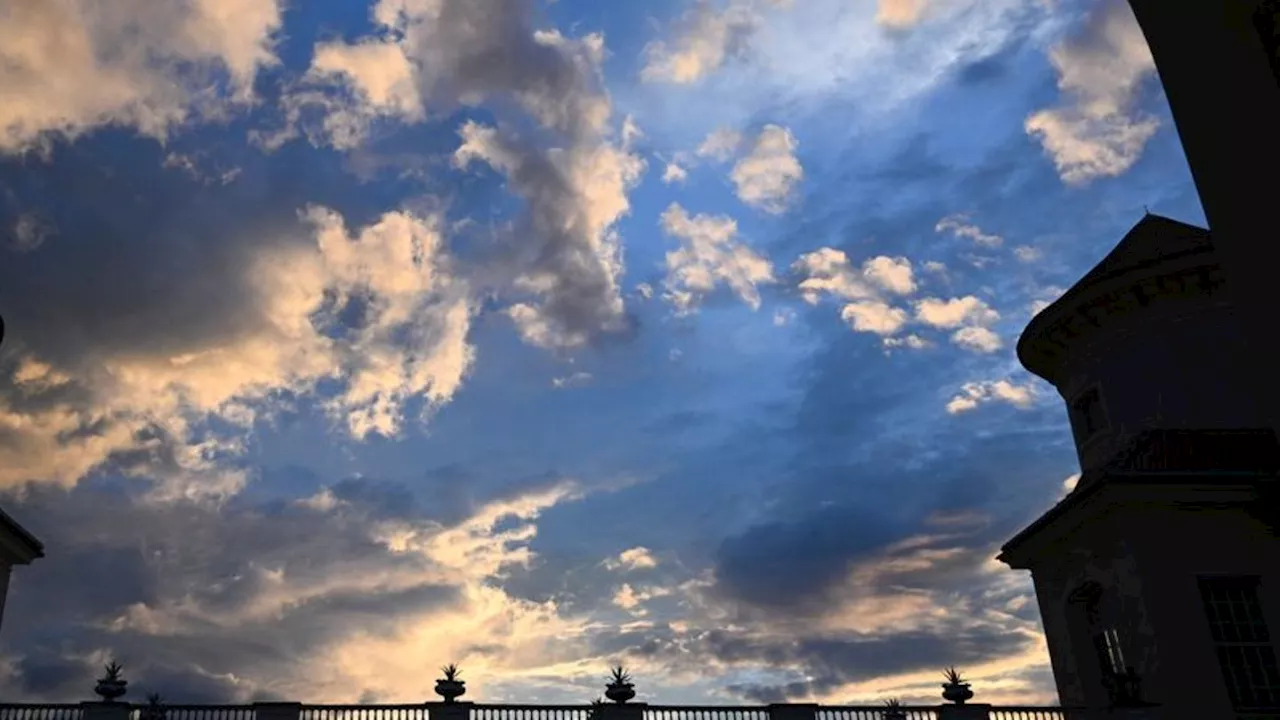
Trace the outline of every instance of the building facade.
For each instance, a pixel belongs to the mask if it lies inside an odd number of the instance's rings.
[[[3,626],[4,608],[12,569],[14,565],[26,565],[43,556],[43,547],[40,541],[0,509],[0,627]]]
[[[1280,287],[1274,279],[1280,253],[1274,213],[1280,140],[1280,0],[1128,0],[1153,55],[1211,232],[1152,215],[1143,218],[1102,262],[1031,322],[1018,344],[1019,359],[1029,370],[1053,384],[1066,402],[1082,472],[1075,490],[1006,544],[999,559],[1032,574],[1062,704],[1106,707],[1148,701],[1163,708],[1160,717],[1280,718],[1280,685],[1275,634],[1280,631],[1279,444],[1280,375],[1273,368],[1280,341],[1274,318],[1280,307]]]

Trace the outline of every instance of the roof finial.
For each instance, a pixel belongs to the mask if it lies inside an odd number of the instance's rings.
[[[1143,206],[1145,215],[1149,215],[1151,214],[1148,206],[1144,204]]]

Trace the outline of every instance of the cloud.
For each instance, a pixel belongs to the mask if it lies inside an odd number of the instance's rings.
[[[1029,384],[1019,385],[1006,380],[974,382],[964,384],[960,393],[951,398],[946,405],[947,413],[958,414],[976,409],[980,404],[992,402],[1004,402],[1021,409],[1030,407],[1036,396],[1035,387]]]
[[[962,348],[980,353],[993,353],[999,351],[1003,346],[1003,342],[999,335],[987,327],[975,326],[968,326],[956,330],[951,337],[953,343]]]
[[[392,211],[352,234],[334,211],[311,206],[295,229],[304,239],[276,241],[262,228],[237,243],[209,244],[199,251],[210,275],[196,282],[185,273],[118,289],[97,286],[93,292],[76,292],[74,275],[54,255],[32,254],[13,284],[18,290],[53,273],[67,289],[55,300],[17,308],[24,323],[8,367],[0,367],[0,488],[40,479],[68,485],[107,462],[126,474],[162,475],[176,484],[165,492],[234,494],[244,482],[243,472],[221,464],[241,451],[241,437],[281,394],[313,394],[321,380],[335,383],[320,401],[354,437],[398,434],[409,402],[423,401],[428,412],[450,401],[469,369],[474,353],[467,340],[472,309],[467,286],[454,275],[435,216]],[[112,248],[121,262],[133,263],[148,246],[128,237]],[[147,258],[155,268],[188,251],[179,248]],[[226,432],[212,433],[204,423],[214,417],[230,425]],[[79,330],[87,320],[97,334]],[[86,267],[108,267],[88,258]]]
[[[847,299],[876,299],[882,291],[893,294],[909,294],[917,289],[910,261],[903,257],[876,256],[865,260],[860,269],[854,269],[846,253],[832,248],[821,248],[815,251],[801,255],[792,266],[793,271],[803,275],[798,287],[807,303],[816,304],[824,293]]]
[[[566,376],[553,378],[552,383],[553,387],[560,389],[565,388],[580,387],[590,383],[593,378],[592,374],[582,371],[578,371]]]
[[[542,152],[521,144],[492,127],[469,123],[462,128],[463,145],[455,152],[455,162],[460,168],[480,159],[506,175],[514,192],[529,203],[524,223],[529,233],[512,244],[509,262],[516,289],[530,293],[540,301],[515,303],[508,311],[524,340],[545,348],[572,348],[582,346],[599,332],[617,332],[626,326],[619,281],[622,270],[619,239],[612,225],[630,209],[627,191],[636,184],[644,167],[643,161],[606,142],[595,142],[557,152]]]
[[[1035,291],[1033,295],[1033,299],[1028,309],[1029,314],[1033,316],[1041,312],[1065,293],[1067,289],[1057,286],[1046,286]]]
[[[1160,126],[1158,120],[1135,109],[1138,93],[1144,82],[1154,76],[1155,66],[1144,36],[1127,3],[1120,0],[1106,0],[1092,11],[1080,32],[1051,48],[1050,59],[1059,76],[1058,87],[1071,99],[1067,105],[1035,112],[1025,120],[1026,131],[1037,138],[1055,165],[1062,180],[1069,185],[1082,185],[1099,178],[1117,176],[1128,170],[1139,158],[1147,142]]]
[[[735,185],[739,199],[747,204],[774,214],[780,214],[786,210],[792,201],[795,189],[804,176],[803,168],[795,154],[798,144],[790,130],[777,125],[766,125],[756,138],[747,155],[739,160],[732,170],[730,176]]]
[[[18,215],[6,244],[8,249],[17,253],[22,253],[34,251],[57,232],[56,228],[37,212],[26,212]]]
[[[886,300],[885,295],[909,295],[918,288],[911,263],[904,257],[877,256],[865,260],[860,268],[855,269],[845,252],[831,248],[821,249],[801,255],[792,266],[792,271],[801,277],[798,287],[806,303],[817,304],[825,293],[849,301],[841,308],[841,317],[856,332],[869,332],[882,336],[887,345],[916,347],[922,344],[910,342],[893,342],[893,337],[909,322],[909,315],[904,309],[893,306]]]
[[[686,181],[688,177],[688,171],[673,160],[665,164],[662,180],[665,184],[682,183]]]
[[[14,673],[2,681],[6,697],[46,701],[78,696],[108,655],[124,658],[134,692],[157,691],[178,702],[247,702],[256,699],[306,697],[318,702],[352,702],[369,693],[387,701],[421,699],[421,666],[448,660],[461,662],[483,695],[490,677],[553,664],[583,629],[581,620],[561,616],[554,604],[519,600],[496,588],[494,580],[508,568],[530,562],[540,513],[577,496],[571,485],[561,484],[486,500],[447,525],[394,484],[352,482],[325,490],[337,498],[326,503],[256,504],[241,500],[221,507],[186,502],[156,503],[128,497],[116,490],[84,487],[69,492],[35,489],[19,503],[25,523],[59,549],[10,590],[9,617],[41,617],[40,625],[11,625]],[[64,592],[88,584],[100,587],[92,594]]]
[[[460,130],[461,144],[453,156],[459,170],[481,162],[505,176],[511,189],[526,202],[518,227],[496,231],[502,251],[483,269],[497,295],[518,295],[506,310],[525,342],[552,349],[578,348],[600,334],[624,331],[629,325],[619,287],[622,248],[613,224],[630,210],[628,193],[638,182],[646,163],[628,147],[640,134],[634,123],[624,120],[618,138],[610,125],[612,106],[601,76],[605,42],[598,33],[572,39],[552,30],[535,30],[531,4],[526,0],[486,0],[464,3],[407,3],[402,0],[381,0],[372,11],[380,32],[370,37],[318,44],[307,78],[286,98],[286,128],[263,141],[273,147],[304,131],[311,140],[348,150],[362,143],[372,120],[383,117],[414,123],[436,114],[489,101],[500,121],[495,126],[468,120]],[[520,134],[509,117],[516,108],[538,125],[542,132]],[[309,120],[308,111],[318,110],[320,120]]]
[[[736,155],[744,142],[744,138],[741,132],[730,128],[717,128],[708,134],[696,150],[696,154],[700,157],[708,157],[720,162],[725,162]]]
[[[5,88],[5,101],[0,104],[0,154],[48,149],[57,138],[72,139],[99,126],[122,126],[163,141],[176,126],[196,119],[217,117],[253,99],[253,83],[260,69],[277,63],[272,38],[281,26],[281,9],[276,0],[205,0],[156,6],[134,0],[74,1],[57,3],[29,2],[9,3],[0,32],[0,87]]]
[[[727,216],[689,215],[683,207],[673,202],[662,214],[660,223],[664,233],[679,240],[681,247],[666,254],[667,277],[664,283],[667,290],[665,297],[682,314],[694,311],[703,298],[722,284],[727,285],[739,298],[753,309],[758,309],[761,303],[758,286],[775,282],[772,263],[737,240],[737,223]]]
[[[841,318],[850,324],[855,331],[874,333],[880,335],[894,335],[904,327],[909,319],[906,311],[877,301],[857,301],[845,305],[841,311]]]
[[[1039,260],[1043,257],[1043,253],[1040,249],[1030,246],[1016,246],[1013,251],[1016,258],[1019,262],[1030,263],[1035,262]]]
[[[876,15],[876,22],[883,26],[895,29],[900,29],[914,26],[921,20],[929,0],[879,0]]]
[[[1001,319],[999,313],[977,297],[966,296],[947,300],[936,298],[925,298],[915,302],[915,316],[918,321],[938,329],[955,329],[950,338],[954,344],[965,349],[981,353],[992,353],[1004,347],[1001,338],[988,327]]]
[[[650,569],[657,567],[658,562],[648,548],[638,546],[623,551],[615,558],[606,559],[605,566],[612,570],[627,570]]]
[[[935,227],[935,232],[950,232],[955,237],[968,239],[980,246],[990,248],[999,247],[1003,242],[1003,238],[997,235],[985,233],[981,228],[971,222],[968,214],[953,214],[939,220]]]
[[[664,82],[680,84],[695,83],[717,70],[728,60],[745,52],[749,38],[755,31],[760,21],[753,7],[742,3],[732,3],[723,8],[717,8],[707,0],[700,1],[682,17],[675,38],[669,43],[660,40],[649,44],[645,49],[646,62],[641,71],[641,79],[647,82]]]
[[[945,329],[955,328],[970,323],[980,325],[989,324],[999,320],[999,314],[979,298],[972,296],[945,300],[934,298],[926,298],[916,302],[916,316],[921,322],[934,327]]]

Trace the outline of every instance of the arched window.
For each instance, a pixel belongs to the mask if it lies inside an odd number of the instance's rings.
[[[1083,583],[1070,594],[1069,601],[1077,607],[1076,615],[1081,619],[1080,637],[1087,637],[1092,646],[1097,679],[1108,696],[1116,700],[1121,690],[1121,680],[1129,671],[1125,656],[1125,638],[1121,628],[1113,597],[1098,582],[1090,580]]]

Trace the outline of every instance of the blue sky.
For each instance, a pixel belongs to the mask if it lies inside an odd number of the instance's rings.
[[[100,663],[120,657],[137,694],[155,690],[176,701],[414,701],[427,697],[438,665],[459,662],[475,700],[582,702],[599,695],[607,665],[624,662],[651,703],[935,701],[939,667],[959,665],[986,703],[1056,701],[1030,580],[992,560],[1000,544],[1060,497],[1078,468],[1059,397],[1019,367],[1012,348],[1028,319],[1101,258],[1146,209],[1198,225],[1204,221],[1147,49],[1125,5],[1114,0],[658,0],[642,3],[414,0],[288,5],[272,0],[178,3],[136,12],[133,0],[8,5],[0,29],[0,306],[9,330],[0,353],[0,489],[5,507],[46,542],[48,557],[15,571],[0,647],[0,689],[11,699],[84,700]]]

